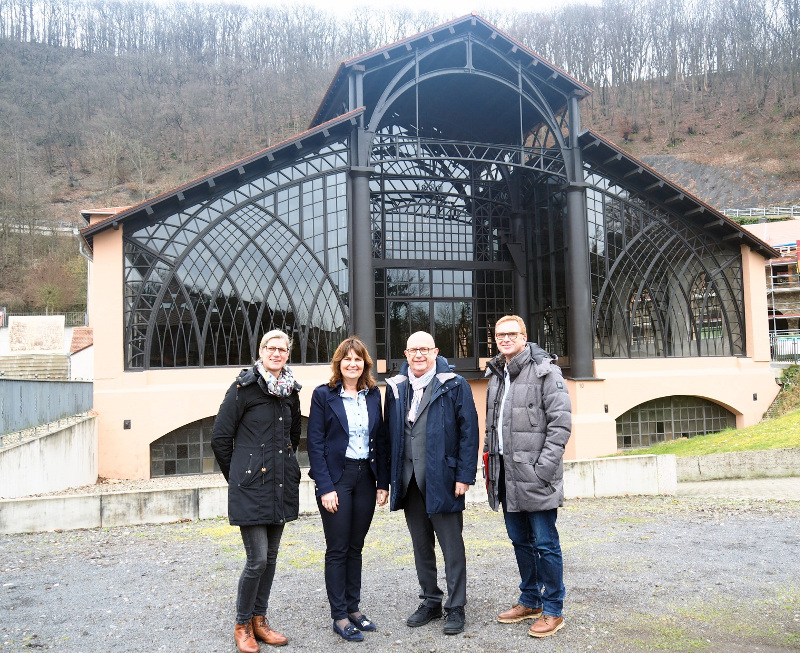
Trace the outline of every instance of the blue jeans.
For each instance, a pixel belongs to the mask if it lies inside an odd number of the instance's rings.
[[[247,557],[246,563],[239,580],[236,609],[236,624],[246,624],[254,616],[266,616],[269,598],[276,567],[276,559],[284,525],[255,525],[253,526],[241,526],[240,531]]]
[[[513,545],[521,579],[519,587],[521,592],[518,603],[526,607],[537,609],[542,606],[544,615],[561,617],[565,592],[563,581],[563,562],[559,536],[556,528],[557,508],[549,510],[533,512],[507,512],[504,482],[501,486],[501,499],[507,533]]]

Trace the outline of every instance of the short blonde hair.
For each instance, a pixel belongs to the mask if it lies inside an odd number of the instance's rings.
[[[497,320],[495,324],[495,333],[501,323],[508,322],[512,321],[517,323],[521,333],[525,336],[527,336],[527,331],[526,326],[524,320],[520,317],[516,315],[506,315]]]
[[[263,336],[260,342],[259,347],[259,351],[266,345],[268,341],[274,338],[280,338],[284,340],[287,344],[287,348],[291,353],[292,343],[290,337],[286,333],[281,330],[276,329],[268,332]]]

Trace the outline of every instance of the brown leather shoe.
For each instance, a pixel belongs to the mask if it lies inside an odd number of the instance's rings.
[[[501,623],[517,623],[527,619],[538,619],[542,614],[542,608],[537,608],[535,609],[524,606],[517,603],[512,606],[512,608],[503,612],[498,615],[498,621]]]
[[[264,642],[270,645],[277,646],[281,646],[288,643],[288,638],[279,632],[272,630],[264,616],[254,616],[252,620],[253,631],[256,639]]]
[[[561,617],[557,617],[545,615],[536,620],[529,630],[528,634],[533,637],[542,638],[550,636],[554,634],[564,626],[564,619]]]
[[[234,633],[235,641],[239,651],[242,653],[259,653],[259,646],[253,635],[252,624],[252,620],[245,624],[236,624]]]

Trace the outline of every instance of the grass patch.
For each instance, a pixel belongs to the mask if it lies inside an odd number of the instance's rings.
[[[648,616],[640,616],[641,625],[637,629],[640,634],[646,634],[645,639],[638,638],[633,641],[641,650],[658,651],[675,651],[684,653],[690,651],[701,651],[711,646],[708,640],[702,637],[697,637],[679,625],[679,620],[669,617],[660,617],[657,621]]]
[[[771,419],[756,425],[740,429],[727,429],[718,433],[679,439],[645,448],[624,451],[614,455],[673,454],[680,457],[702,455],[714,453],[790,448],[800,447],[800,409],[778,418]]]
[[[800,409],[800,366],[793,365],[786,369],[783,375],[783,388],[777,399],[775,407],[775,416],[781,416]]]

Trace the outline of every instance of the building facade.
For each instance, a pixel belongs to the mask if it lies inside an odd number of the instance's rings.
[[[95,339],[95,407],[99,414],[101,476],[130,477],[214,471],[207,434],[224,392],[238,369],[253,362],[261,335],[275,327],[293,335],[290,364],[305,388],[301,399],[306,412],[313,387],[329,378],[329,361],[338,342],[352,332],[365,340],[382,375],[399,369],[407,336],[418,329],[433,332],[440,351],[471,383],[478,406],[484,405],[483,367],[496,352],[492,337],[494,321],[508,312],[526,317],[530,338],[561,357],[576,414],[567,457],[586,458],[652,442],[757,422],[778,391],[770,370],[763,263],[776,254],[768,245],[594,132],[580,130],[580,101],[592,91],[477,16],[469,15],[341,64],[307,132],[134,207],[86,211],[82,237],[92,253],[89,308]]]

